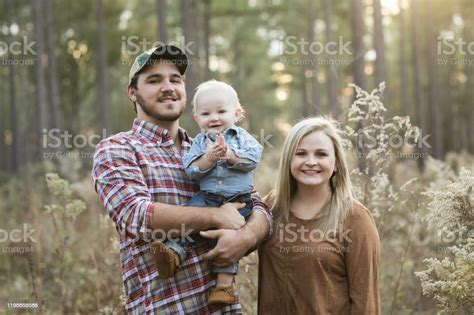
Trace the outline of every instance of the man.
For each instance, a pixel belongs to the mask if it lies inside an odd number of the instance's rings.
[[[188,201],[198,187],[186,176],[181,156],[191,148],[191,141],[184,129],[179,127],[179,119],[185,110],[186,94],[183,78],[187,65],[187,57],[179,48],[169,45],[163,45],[143,53],[136,58],[129,75],[128,97],[134,104],[137,116],[130,131],[120,133],[101,141],[96,148],[92,173],[96,190],[114,223],[121,239],[120,248],[122,263],[123,280],[127,297],[126,311],[133,314],[179,313],[206,314],[215,312],[228,313],[239,313],[241,308],[239,302],[223,307],[207,306],[208,291],[215,286],[216,277],[211,271],[211,259],[215,264],[226,265],[236,262],[270,233],[271,218],[259,202],[255,203],[254,212],[246,224],[238,209],[244,204],[228,203],[219,208],[191,207],[179,206]],[[150,249],[151,242],[165,234],[169,237],[184,236],[191,231],[203,231],[200,236],[217,239],[217,246],[209,251],[203,246],[198,245],[189,251],[188,256],[173,278],[161,279],[156,269]]]

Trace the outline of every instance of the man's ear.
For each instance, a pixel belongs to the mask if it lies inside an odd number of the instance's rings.
[[[136,89],[133,87],[129,85],[127,91],[128,96],[130,100],[130,101],[135,102],[137,101],[136,94]]]

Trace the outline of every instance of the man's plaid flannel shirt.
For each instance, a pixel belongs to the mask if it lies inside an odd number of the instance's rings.
[[[203,260],[201,255],[209,249],[199,246],[189,252],[187,258],[175,276],[169,279],[160,279],[150,253],[150,242],[152,235],[151,221],[153,216],[154,202],[176,205],[181,205],[187,202],[199,187],[185,174],[181,156],[191,148],[191,140],[183,129],[178,130],[182,141],[181,152],[177,149],[167,130],[146,121],[135,119],[131,131],[120,133],[101,141],[96,148],[92,172],[95,188],[114,223],[120,235],[120,245],[122,276],[127,298],[126,309],[129,313],[139,314],[178,313],[184,314],[241,313],[241,305],[237,303],[222,308],[207,306],[208,290],[216,285],[216,277],[211,271],[211,263]],[[261,203],[256,203],[254,210],[263,211],[271,223],[271,218]]]

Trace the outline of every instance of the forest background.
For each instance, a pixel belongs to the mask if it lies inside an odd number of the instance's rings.
[[[126,94],[128,72],[135,56],[159,43],[172,43],[184,48],[191,61],[185,77],[188,100],[199,83],[212,78],[225,81],[234,86],[247,113],[243,124],[264,146],[263,161],[254,174],[256,188],[264,195],[272,189],[282,143],[290,127],[301,118],[318,114],[332,115],[342,124],[358,197],[374,213],[382,243],[380,277],[382,314],[474,314],[474,245],[473,178],[474,160],[474,2],[470,0],[292,0],[144,0],[140,1],[108,0],[61,1],[57,0],[1,0],[0,5],[0,259],[0,313],[13,313],[25,307],[38,313],[114,314],[123,312],[123,297],[116,231],[94,191],[90,174],[94,149],[100,139],[130,128],[135,114]],[[244,312],[256,314],[257,258],[255,253],[243,259],[239,283]],[[199,131],[191,118],[190,103],[180,124],[193,136]],[[8,303],[37,303],[14,306]]]

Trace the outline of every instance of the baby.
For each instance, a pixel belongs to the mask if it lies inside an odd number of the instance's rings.
[[[244,111],[240,104],[236,91],[229,85],[219,81],[211,80],[198,85],[193,99],[194,113],[193,117],[202,131],[195,138],[189,152],[183,156],[183,163],[187,174],[192,178],[199,181],[200,191],[196,193],[188,203],[189,206],[218,207],[227,202],[238,202],[245,203],[245,207],[239,210],[240,214],[246,219],[251,215],[253,204],[250,194],[253,190],[253,181],[252,172],[261,160],[262,146],[245,130],[235,125],[244,117]],[[151,245],[157,267],[161,277],[171,277],[186,258],[187,249],[195,244],[193,242],[168,240],[163,243],[156,242]],[[213,304],[221,303],[226,304],[235,303],[236,298],[233,286],[234,278],[238,271],[238,263],[225,267],[213,266],[213,272],[217,273],[217,286],[211,290],[208,303]]]

